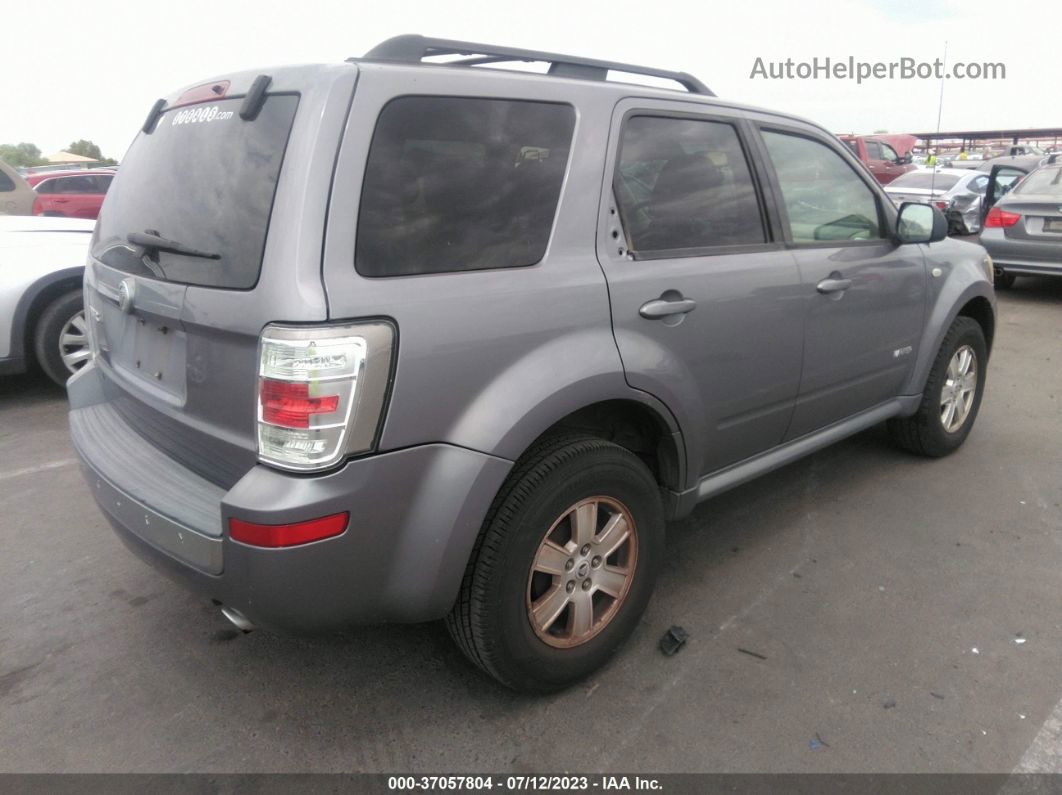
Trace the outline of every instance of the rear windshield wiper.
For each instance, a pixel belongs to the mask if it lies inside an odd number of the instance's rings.
[[[179,242],[162,237],[154,230],[146,230],[142,233],[134,232],[127,234],[127,241],[134,245],[143,247],[145,250],[162,251],[198,258],[211,259],[220,259],[220,254],[205,251],[188,246]]]

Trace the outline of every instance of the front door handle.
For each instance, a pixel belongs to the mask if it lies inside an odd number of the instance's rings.
[[[842,278],[836,278],[831,276],[821,281],[817,284],[817,291],[824,294],[838,293],[842,293],[851,287],[852,283],[852,279]]]
[[[651,300],[642,305],[639,310],[639,314],[645,319],[662,319],[670,316],[687,314],[696,308],[696,303],[693,299],[684,298],[675,300],[657,299]]]

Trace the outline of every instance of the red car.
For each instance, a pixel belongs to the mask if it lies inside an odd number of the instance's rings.
[[[27,175],[25,178],[37,193],[32,212],[36,215],[73,217],[77,218],[96,219],[106,193],[115,174],[114,170],[82,170],[80,171],[54,171]]]
[[[910,153],[900,156],[888,142],[878,137],[842,135],[839,139],[844,142],[858,158],[866,164],[880,184],[885,185],[901,175],[917,168],[912,164]]]

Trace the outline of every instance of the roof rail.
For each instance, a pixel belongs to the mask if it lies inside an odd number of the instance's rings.
[[[473,66],[494,63],[539,61],[550,63],[548,74],[561,77],[605,81],[609,70],[618,71],[670,80],[680,84],[690,93],[715,97],[714,93],[697,78],[687,73],[545,52],[443,39],[436,39],[413,34],[395,36],[379,44],[366,53],[364,59],[419,63],[426,57],[449,55],[467,56],[442,64],[448,66]]]

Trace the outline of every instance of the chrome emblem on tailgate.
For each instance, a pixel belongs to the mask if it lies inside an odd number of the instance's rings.
[[[118,303],[120,310],[124,313],[128,313],[132,310],[135,287],[135,283],[132,279],[128,278],[122,280],[119,286],[118,293]]]

